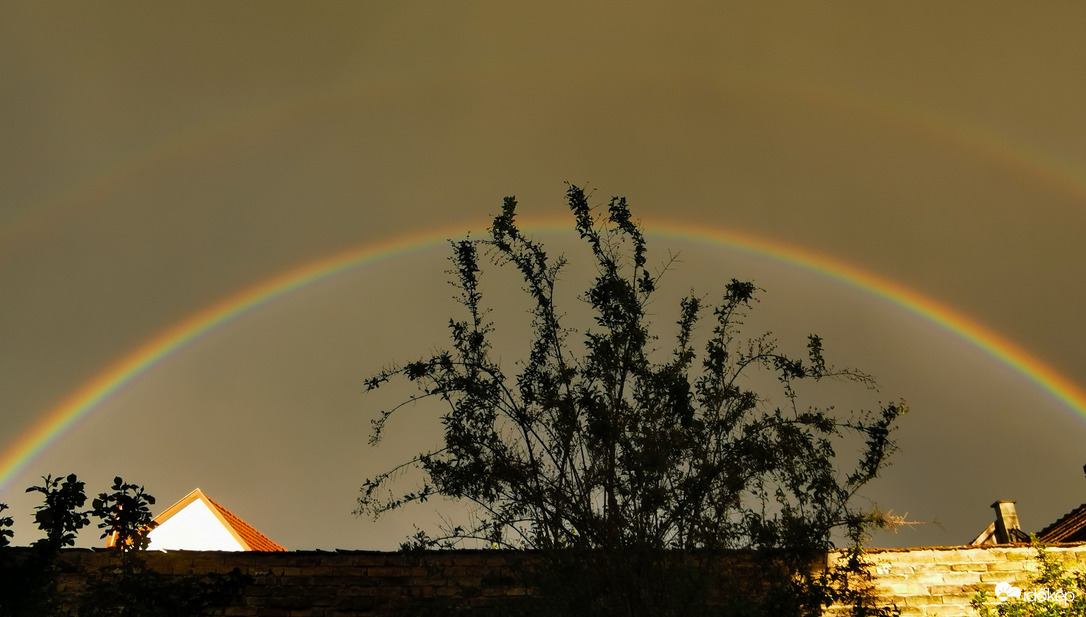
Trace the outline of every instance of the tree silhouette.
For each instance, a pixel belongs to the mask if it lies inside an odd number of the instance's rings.
[[[566,193],[576,229],[595,259],[596,275],[580,298],[591,308],[594,324],[580,332],[566,325],[555,299],[566,259],[551,256],[516,225],[516,198],[507,197],[486,238],[452,242],[452,272],[466,316],[450,321],[451,347],[422,360],[388,367],[365,382],[370,391],[398,376],[416,384],[420,391],[373,420],[375,444],[391,417],[428,399],[439,402],[445,443],[363,482],[357,513],[377,516],[436,495],[468,501],[475,507],[472,519],[434,532],[421,531],[404,546],[427,548],[464,546],[473,542],[496,547],[539,549],[551,567],[539,587],[567,598],[563,609],[576,614],[659,615],[692,611],[703,614],[725,578],[739,583],[736,572],[705,571],[712,560],[695,557],[724,549],[756,549],[760,589],[745,591],[747,614],[816,614],[824,605],[844,599],[859,605],[845,581],[863,572],[855,553],[836,570],[814,566],[818,556],[842,540],[857,551],[871,526],[882,522],[880,515],[857,506],[857,491],[879,474],[896,445],[891,435],[906,406],[893,402],[873,411],[842,413],[832,408],[801,406],[795,386],[800,381],[844,380],[873,388],[874,379],[860,371],[836,368],[825,361],[821,338],[810,335],[802,358],[783,353],[769,333],[744,339],[741,326],[759,291],[753,283],[731,279],[712,303],[692,294],[680,302],[672,350],[662,358],[646,311],[661,276],[649,269],[645,237],[623,198],[613,197],[604,208],[592,208],[583,189],[571,185]],[[493,329],[481,284],[481,256],[520,273],[531,302],[531,337],[526,357],[511,376],[491,351]],[[748,373],[775,375],[782,405],[748,387]],[[421,484],[397,491],[395,478],[412,466],[423,471]],[[850,467],[841,466],[837,450],[850,447],[859,454]],[[667,556],[667,549],[682,549],[687,561]]]

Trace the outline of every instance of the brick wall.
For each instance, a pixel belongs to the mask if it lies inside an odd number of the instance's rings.
[[[461,609],[491,605],[524,596],[528,591],[517,584],[515,573],[531,555],[479,550],[414,554],[366,551],[228,552],[192,551],[150,552],[142,556],[147,569],[167,574],[184,575],[228,572],[235,568],[252,577],[253,583],[245,588],[242,599],[218,613],[227,616],[296,617],[442,615]],[[110,550],[67,549],[61,553],[61,593],[78,593],[82,587],[82,573],[114,568],[120,561]]]
[[[523,596],[528,590],[518,585],[516,576],[532,554],[482,550],[413,554],[361,551],[309,551],[268,553],[191,552],[147,553],[146,565],[155,571],[181,575],[229,571],[236,567],[256,581],[245,590],[243,598],[221,613],[228,616],[298,617],[385,616],[450,613],[456,609],[482,606]],[[1007,582],[1028,590],[1027,581],[1035,564],[1035,551],[1027,546],[1000,546],[875,550],[867,554],[875,575],[874,592],[886,604],[896,604],[906,617],[930,616],[951,617],[976,615],[968,605],[977,588],[992,591],[999,582]],[[102,550],[70,549],[62,553],[61,593],[79,593],[81,573],[115,565],[116,557]],[[1071,564],[1086,562],[1086,544],[1052,547],[1048,550]]]
[[[997,584],[1005,582],[1021,588],[1023,592],[1030,591],[1028,581],[1037,566],[1035,550],[1028,546],[992,546],[988,547],[956,547],[885,550],[875,550],[867,554],[875,577],[875,593],[886,604],[897,604],[905,617],[960,617],[976,615],[969,603],[978,589],[992,592]],[[1048,553],[1059,557],[1069,568],[1082,567],[1086,561],[1086,543],[1048,547]]]

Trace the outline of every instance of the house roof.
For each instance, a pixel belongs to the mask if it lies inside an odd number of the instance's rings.
[[[1086,541],[1086,503],[1074,509],[1036,534],[1042,543],[1053,543]]]
[[[286,548],[271,540],[234,514],[213,500],[208,497],[207,499],[237,533],[243,542],[252,551],[286,551]]]
[[[286,551],[286,548],[273,541],[258,531],[239,517],[218,503],[206,496],[198,487],[154,518],[151,533],[172,517],[182,511],[196,501],[201,501],[214,516],[222,526],[244,550],[253,551]],[[107,546],[113,546],[115,539],[111,536],[107,542]]]

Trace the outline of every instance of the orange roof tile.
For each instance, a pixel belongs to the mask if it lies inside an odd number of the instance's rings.
[[[238,534],[251,551],[286,551],[286,548],[269,539],[250,525],[209,497],[206,498],[218,511],[227,522]]]

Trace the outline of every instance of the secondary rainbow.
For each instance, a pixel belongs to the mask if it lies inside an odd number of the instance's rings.
[[[462,235],[464,224],[369,244],[299,266],[226,298],[177,323],[125,355],[83,385],[25,430],[0,456],[0,492],[35,457],[73,425],[119,389],[155,365],[159,361],[220,326],[260,306],[351,269],[436,245],[446,238]],[[744,232],[654,220],[643,221],[646,233],[741,251],[767,257],[830,278],[877,295],[965,339],[1017,370],[1077,413],[1086,417],[1086,392],[1043,361],[965,315],[896,282],[819,253]],[[533,232],[568,231],[567,219],[527,221],[523,228]]]
[[[29,242],[79,207],[89,207],[134,179],[159,173],[187,158],[199,158],[210,152],[223,149],[254,135],[264,136],[301,118],[333,113],[340,107],[359,101],[391,101],[411,81],[401,72],[389,81],[367,82],[366,87],[346,85],[310,92],[297,93],[247,108],[228,118],[169,134],[155,142],[108,162],[60,187],[32,207],[22,209],[23,214],[0,224],[0,246]],[[1077,199],[1086,198],[1086,178],[1080,173],[1078,162],[1012,139],[987,127],[914,104],[908,105],[894,99],[880,98],[854,90],[834,89],[772,79],[763,73],[733,74],[730,82],[719,84],[737,91],[753,91],[782,100],[801,101],[812,107],[870,118],[886,125],[925,135],[943,149],[960,151],[979,160],[991,161],[1010,171],[1033,179],[1041,185]],[[691,79],[701,81],[701,75],[691,75]]]

